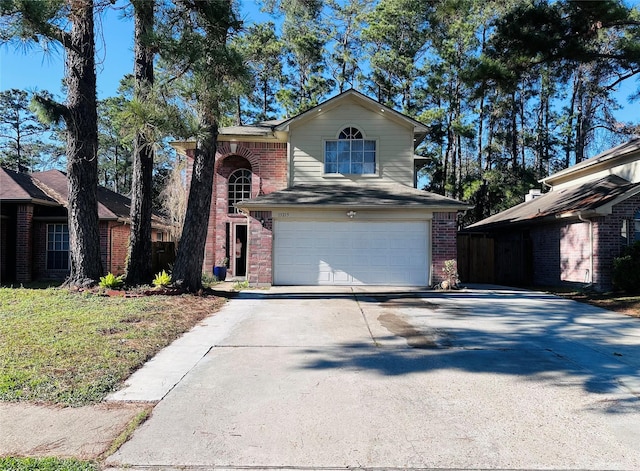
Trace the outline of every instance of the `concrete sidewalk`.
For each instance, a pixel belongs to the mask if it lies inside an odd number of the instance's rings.
[[[107,460],[109,467],[133,469],[265,469],[410,468],[433,469],[640,469],[640,412],[638,379],[640,370],[640,322],[634,319],[539,293],[494,288],[445,293],[390,289],[285,288],[243,293],[228,303],[218,315],[174,344],[128,381],[128,386],[110,400],[160,400],[152,416],[117,453]]]

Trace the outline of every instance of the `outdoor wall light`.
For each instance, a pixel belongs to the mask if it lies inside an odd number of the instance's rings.
[[[231,141],[230,146],[231,153],[236,153],[238,144],[234,142],[232,142]]]
[[[346,213],[346,215],[351,219],[353,219],[356,215],[357,214],[356,211],[351,210]]]

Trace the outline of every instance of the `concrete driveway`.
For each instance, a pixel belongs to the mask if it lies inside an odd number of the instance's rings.
[[[282,287],[264,291],[245,291],[222,310],[153,360],[111,400],[160,400],[149,419],[120,450],[108,459],[107,466],[152,469],[294,468],[299,469],[387,468],[458,469],[547,469],[640,470],[640,320],[539,293],[487,287],[447,293],[356,288],[300,288]]]

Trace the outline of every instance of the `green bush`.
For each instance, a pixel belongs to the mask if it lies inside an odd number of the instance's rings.
[[[121,288],[124,284],[124,275],[116,276],[109,272],[106,276],[100,278],[99,286],[103,288],[113,289],[117,289]]]
[[[156,275],[152,283],[154,286],[159,287],[166,287],[170,285],[171,283],[171,276],[164,270],[163,269],[160,273],[156,274]]]
[[[620,257],[614,258],[613,263],[613,283],[616,288],[623,290],[629,293],[640,293],[640,240],[625,249]]]

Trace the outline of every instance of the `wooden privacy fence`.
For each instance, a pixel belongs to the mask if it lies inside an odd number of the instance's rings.
[[[471,234],[461,233],[457,235],[458,271],[462,282],[475,283],[495,283],[495,256],[494,239],[484,234]]]
[[[174,242],[152,242],[152,261],[153,273],[156,274],[163,270],[169,271],[175,261],[176,254]]]

